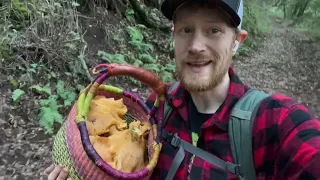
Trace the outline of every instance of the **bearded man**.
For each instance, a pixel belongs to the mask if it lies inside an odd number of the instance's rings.
[[[320,179],[320,148],[320,121],[313,116],[304,106],[295,102],[292,98],[279,94],[269,95],[262,99],[254,114],[250,132],[251,137],[237,141],[237,136],[229,136],[235,131],[240,131],[241,126],[230,125],[230,117],[233,116],[235,105],[252,89],[245,85],[236,74],[232,66],[232,58],[247,36],[247,32],[241,29],[243,6],[243,0],[164,0],[161,9],[165,17],[172,21],[174,25],[173,34],[176,69],[180,81],[168,86],[168,103],[173,109],[167,119],[164,130],[170,134],[176,134],[179,140],[177,144],[173,143],[172,138],[168,141],[164,138],[163,146],[158,163],[153,173],[152,180],[159,180],[170,179],[181,180],[190,179],[194,180],[259,179],[298,179],[305,180]],[[68,171],[59,166],[47,168],[48,179],[66,179]],[[156,96],[153,92],[147,101],[148,106],[152,107]],[[244,154],[238,154],[235,158],[234,151],[242,152],[243,149]],[[235,141],[242,143],[238,144],[231,144]],[[187,143],[199,149],[190,147]]]

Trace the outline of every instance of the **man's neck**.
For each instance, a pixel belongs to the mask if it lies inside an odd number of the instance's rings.
[[[211,114],[215,113],[224,101],[227,96],[229,88],[230,83],[229,72],[228,74],[227,72],[222,81],[218,86],[211,90],[203,92],[197,93],[199,92],[190,92],[190,94],[198,111],[201,113]]]

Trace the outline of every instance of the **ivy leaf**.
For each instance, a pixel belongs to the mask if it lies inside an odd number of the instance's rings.
[[[13,91],[12,96],[13,102],[16,102],[14,103],[18,102],[25,93],[24,91],[20,89],[17,89]]]

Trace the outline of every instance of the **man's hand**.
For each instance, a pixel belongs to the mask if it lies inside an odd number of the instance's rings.
[[[47,168],[44,172],[44,173],[48,175],[48,180],[71,180],[71,178],[68,178],[68,169],[67,169],[63,167],[58,165],[58,166],[51,165],[51,166]]]

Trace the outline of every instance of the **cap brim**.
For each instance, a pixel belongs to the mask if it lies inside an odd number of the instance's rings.
[[[177,9],[179,7],[183,4],[187,2],[198,2],[194,0],[166,0],[162,3],[161,8],[161,10],[163,14],[167,19],[172,20],[173,18],[173,16]],[[239,26],[241,20],[237,13],[228,5],[224,2],[220,0],[206,0],[207,3],[214,3],[224,10],[227,14],[228,13],[235,26]]]

